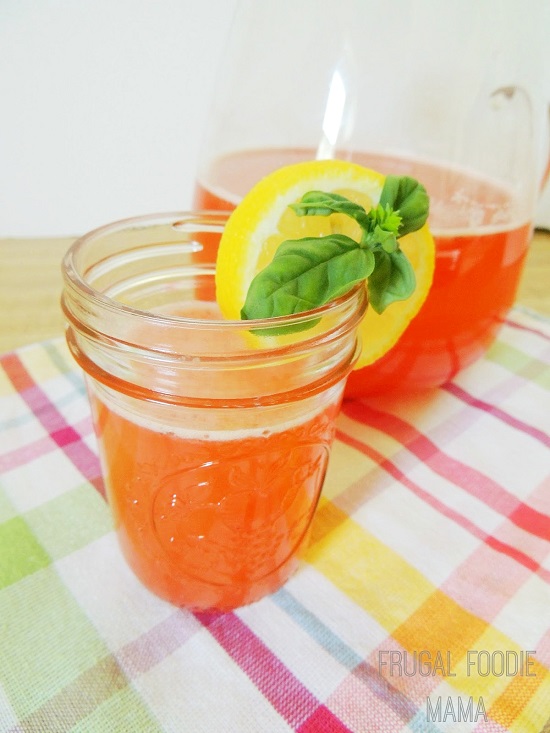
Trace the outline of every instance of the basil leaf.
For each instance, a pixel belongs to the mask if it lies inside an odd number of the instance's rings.
[[[339,194],[319,191],[312,191],[305,194],[297,204],[291,204],[290,206],[298,216],[328,216],[334,213],[340,213],[345,214],[353,218],[364,228],[369,228],[370,220],[365,209],[360,205]]]
[[[401,250],[390,252],[381,249],[374,252],[375,266],[367,282],[367,288],[369,304],[379,315],[393,302],[406,299],[413,293],[416,283],[414,271],[408,259]]]
[[[401,217],[401,222],[398,233],[399,238],[421,228],[426,222],[429,212],[429,199],[425,188],[416,179],[406,176],[387,176],[381,193],[380,204],[383,208],[387,207],[398,212]]]
[[[334,234],[328,236],[285,241],[280,245],[270,265],[256,275],[249,288],[244,306],[241,311],[241,319],[258,319],[298,313],[318,307],[348,292],[354,284],[368,278],[375,265],[374,255],[371,251],[359,248],[357,242],[344,235]]]

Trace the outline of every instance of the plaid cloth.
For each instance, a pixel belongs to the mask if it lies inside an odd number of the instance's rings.
[[[189,613],[159,600],[141,586],[121,558],[105,501],[83,380],[60,338],[0,356],[0,733],[113,731],[214,733],[352,731],[363,733],[460,731],[537,733],[550,731],[550,322],[516,307],[485,358],[431,395],[401,400],[387,397],[345,403],[338,422],[338,434],[308,556],[300,570],[280,591],[258,603],[227,614]]]

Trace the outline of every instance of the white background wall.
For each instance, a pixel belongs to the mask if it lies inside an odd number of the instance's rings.
[[[0,236],[40,236],[75,235],[111,220],[142,213],[185,208],[190,204],[199,146],[221,54],[237,0],[4,0],[0,0]],[[539,220],[550,227],[550,187],[541,206]]]
[[[190,204],[196,158],[221,53],[234,10],[236,0],[0,0],[0,236],[72,235],[117,218],[156,211],[184,208]]]

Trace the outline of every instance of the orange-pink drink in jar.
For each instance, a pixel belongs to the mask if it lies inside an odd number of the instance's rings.
[[[150,420],[139,408],[133,411],[131,401],[101,397],[107,392],[102,384],[90,393],[104,467],[109,499],[123,551],[130,565],[145,584],[161,596],[177,604],[195,608],[227,609],[249,603],[280,587],[295,570],[308,537],[308,532],[321,490],[334,434],[334,422],[342,395],[342,384],[323,396],[288,395],[285,406],[251,407],[236,411],[222,410],[201,416],[197,408],[192,415],[175,417],[173,422]],[[293,364],[281,365],[270,374],[257,375],[258,380],[269,379],[283,397]],[[229,393],[238,374],[231,372],[216,376],[220,393]],[[229,337],[213,333],[208,347],[223,353],[224,345],[215,341]],[[248,390],[260,393],[264,387],[248,375]],[[195,310],[180,310],[179,315],[197,315]]]

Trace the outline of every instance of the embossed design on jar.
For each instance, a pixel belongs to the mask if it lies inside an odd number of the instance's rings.
[[[206,462],[199,466],[167,476],[157,489],[153,500],[152,515],[156,536],[163,549],[187,576],[200,580],[208,567],[208,583],[222,585],[257,581],[274,572],[294,555],[305,538],[317,504],[327,465],[329,452],[326,444],[304,442],[285,450],[273,450],[238,456],[228,460]]]

